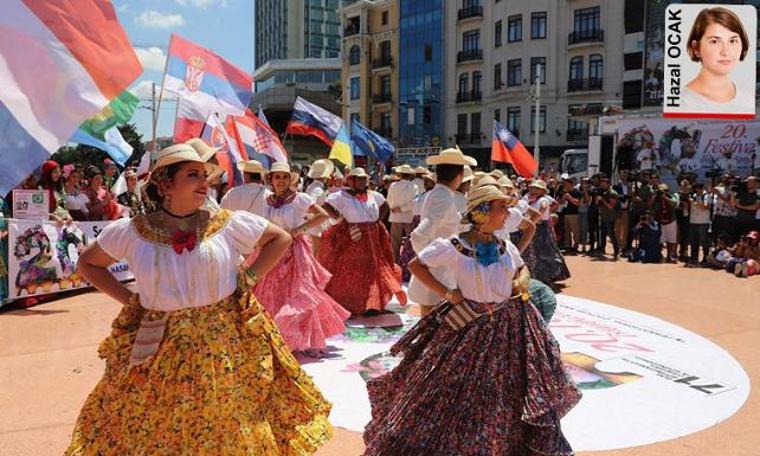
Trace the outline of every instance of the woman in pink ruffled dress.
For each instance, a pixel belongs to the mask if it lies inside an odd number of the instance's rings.
[[[254,289],[255,294],[278,326],[289,348],[293,351],[301,351],[310,356],[317,357],[325,354],[326,338],[342,333],[345,329],[344,323],[351,314],[324,291],[332,276],[313,256],[308,230],[321,225],[328,217],[327,213],[318,205],[313,197],[307,194],[290,190],[290,184],[294,174],[287,163],[278,162],[273,164],[268,174],[268,179],[273,192],[266,200],[263,216],[273,223],[291,233],[293,241],[285,255],[275,268],[259,281]]]

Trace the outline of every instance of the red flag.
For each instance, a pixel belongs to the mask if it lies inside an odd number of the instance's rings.
[[[216,157],[220,167],[227,172],[227,181],[230,187],[242,184],[243,182],[242,174],[238,169],[236,165],[239,161],[247,159],[238,149],[236,140],[230,137],[225,127],[215,114],[210,114],[203,129],[201,139],[209,145],[218,149]]]
[[[520,176],[525,177],[533,177],[538,169],[538,164],[532,155],[517,138],[511,132],[496,121],[494,121],[494,130],[492,144],[492,153],[491,160],[511,164]]]

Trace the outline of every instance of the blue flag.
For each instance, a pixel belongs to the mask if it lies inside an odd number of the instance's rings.
[[[116,162],[123,167],[132,154],[132,148],[121,136],[116,127],[112,127],[107,133],[105,142],[91,135],[80,128],[74,134],[68,141],[97,148],[104,151]],[[114,129],[115,132],[109,131]]]
[[[354,151],[355,155],[372,156],[381,162],[386,163],[392,158],[395,148],[388,140],[367,128],[357,121],[355,119],[352,124],[351,133],[351,138],[354,144]]]

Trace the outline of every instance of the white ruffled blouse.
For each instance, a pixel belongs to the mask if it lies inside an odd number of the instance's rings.
[[[252,253],[268,225],[268,221],[251,213],[222,211],[215,217],[220,217],[223,224],[218,230],[211,232],[198,242],[194,249],[177,254],[172,246],[148,239],[145,233],[145,218],[141,216],[134,219],[120,219],[109,224],[97,237],[97,243],[104,252],[116,260],[125,260],[134,275],[142,306],[147,309],[165,311],[205,306],[218,302],[232,294],[237,286],[237,277],[242,256]],[[143,228],[139,232],[135,224],[142,222]]]
[[[368,198],[366,202],[362,202],[345,191],[340,191],[330,194],[327,198],[325,202],[338,211],[348,223],[361,223],[374,222],[378,221],[380,212],[380,207],[385,203],[385,199],[382,194],[374,191],[368,191]]]
[[[266,203],[263,209],[263,217],[282,228],[288,231],[295,229],[308,221],[307,215],[310,207],[315,204],[316,200],[310,195],[303,193],[297,193],[293,201],[278,208],[276,208]]]

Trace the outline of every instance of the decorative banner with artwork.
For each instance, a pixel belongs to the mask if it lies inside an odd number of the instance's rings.
[[[24,219],[41,220],[47,218],[50,211],[49,202],[49,193],[45,190],[36,190],[14,189],[12,192],[12,202],[13,206],[12,211],[15,218],[20,219]]]
[[[618,169],[658,170],[664,182],[674,183],[677,176],[686,173],[693,173],[699,179],[728,172],[736,175],[745,176],[760,170],[760,122],[756,121],[694,121],[656,118],[623,119],[618,123],[617,164]]]
[[[755,119],[756,48],[757,13],[754,5],[677,4],[668,5],[665,12],[665,28],[663,116],[669,118],[698,118]]]
[[[749,395],[750,385],[747,374],[729,353],[701,336],[659,319],[617,307],[565,295],[557,295],[558,307],[550,326],[561,347],[564,366],[584,394],[583,400],[562,420],[563,430],[576,451],[610,450],[649,444],[676,438],[710,427],[728,418],[741,408]],[[351,322],[345,333],[328,341],[329,357],[318,361],[308,358],[299,359],[333,406],[329,420],[335,425],[360,433],[371,417],[365,382],[384,374],[396,366],[400,359],[388,355],[389,348],[419,320],[396,306],[397,315],[383,315],[382,327],[364,327]]]
[[[85,246],[93,241],[109,222],[80,222],[68,226],[58,227],[54,222],[8,219],[8,268],[7,282],[9,299],[53,293],[60,291],[88,287],[89,285],[76,271],[76,265],[79,255]],[[133,278],[126,264],[118,263],[109,268],[118,280],[127,280]]]

